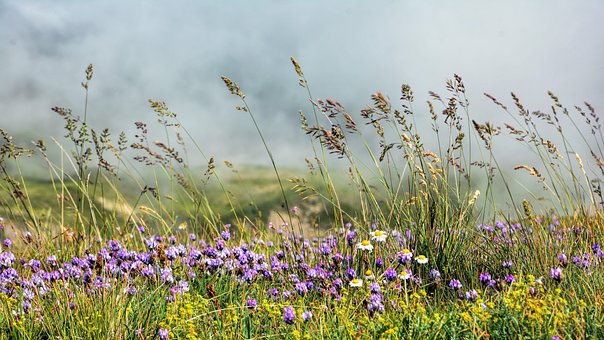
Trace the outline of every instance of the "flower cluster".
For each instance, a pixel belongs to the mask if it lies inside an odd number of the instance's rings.
[[[109,240],[96,251],[62,260],[61,253],[43,258],[19,259],[13,252],[15,246],[9,238],[3,241],[4,250],[0,252],[0,294],[22,301],[16,314],[31,312],[38,299],[45,299],[53,287],[69,287],[94,295],[118,287],[125,296],[136,296],[149,287],[164,288],[166,302],[172,303],[191,290],[192,284],[204,278],[227,278],[231,282],[245,286],[244,306],[252,313],[258,312],[262,301],[269,300],[280,305],[283,324],[312,321],[314,310],[294,309],[298,302],[320,296],[335,301],[352,297],[370,316],[401,307],[397,297],[416,295],[424,290],[449,289],[446,295],[473,303],[480,300],[479,294],[495,291],[514,284],[520,279],[514,271],[514,264],[511,260],[499,261],[492,267],[483,271],[472,281],[441,273],[434,259],[423,254],[427,250],[414,247],[415,236],[409,232],[401,233],[376,229],[366,235],[359,231],[346,230],[338,235],[330,235],[322,238],[306,239],[302,236],[276,232],[274,240],[266,242],[255,237],[249,242],[235,241],[228,226],[209,242],[192,234],[183,237],[183,243],[179,243],[177,238],[148,235],[145,227],[138,228],[144,248],[132,249],[115,240]],[[579,268],[593,268],[600,265],[603,251],[596,242],[589,250],[574,256],[570,262]],[[543,276],[555,283],[564,281],[563,269],[570,265],[566,254],[556,256],[559,265]],[[506,235],[516,232],[520,228],[496,224],[495,229]],[[539,286],[547,284],[542,277],[533,282],[530,288],[537,292]],[[161,339],[169,336],[168,329],[157,329],[157,334]],[[246,288],[262,282],[262,291]],[[479,226],[480,231],[493,232],[486,226]],[[356,241],[359,236],[365,236],[361,242]]]

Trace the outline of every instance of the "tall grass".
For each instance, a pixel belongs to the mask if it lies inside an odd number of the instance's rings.
[[[512,335],[585,337],[602,335],[601,264],[602,214],[603,136],[596,111],[588,102],[569,111],[555,94],[548,92],[552,102],[548,113],[526,109],[516,94],[510,94],[515,111],[490,94],[484,94],[512,120],[502,126],[473,119],[464,81],[458,74],[446,82],[444,95],[431,91],[425,109],[418,108],[411,85],[402,85],[398,104],[379,91],[369,97],[370,104],[358,114],[350,113],[338,100],[315,98],[298,60],[291,58],[298,82],[311,105],[300,112],[302,132],[307,134],[314,154],[306,159],[309,172],[305,175],[278,167],[278,162],[263,134],[261,117],[256,117],[237,82],[222,76],[228,91],[242,101],[235,109],[248,113],[267,153],[275,179],[243,181],[240,170],[223,160],[236,179],[219,173],[219,162],[201,147],[163,100],[148,100],[159,124],[136,123],[134,137],[87,125],[88,105],[94,105],[92,64],[85,71],[83,118],[61,106],[52,109],[65,123],[65,139],[37,140],[32,147],[17,146],[8,132],[1,129],[0,155],[2,234],[14,240],[5,245],[3,275],[15,266],[21,275],[36,274],[34,260],[46,261],[43,270],[49,272],[64,261],[60,279],[75,285],[45,287],[33,306],[27,307],[29,284],[3,283],[0,331],[10,337],[104,337],[111,333],[120,338],[157,336],[232,337],[290,336],[295,337],[507,337]],[[41,159],[48,169],[48,185],[25,178],[21,170],[32,156]],[[516,146],[530,152],[532,164],[513,164],[495,151]],[[257,182],[271,187],[273,200],[255,198],[254,190],[237,190]],[[224,249],[247,256],[229,254],[220,259],[236,261],[235,268],[217,269],[211,264]],[[201,172],[189,166],[190,146],[208,165]],[[248,266],[247,257],[264,264],[287,264],[287,269],[257,269]],[[378,282],[382,290],[364,286],[355,290],[355,277]],[[309,267],[329,271],[329,279],[309,274]],[[293,296],[270,298],[270,289],[293,292]],[[408,254],[425,256],[427,264],[405,260]],[[420,131],[418,121],[429,118],[432,131]],[[54,198],[42,200],[39,187],[46,185]],[[347,168],[345,186],[335,168]],[[272,211],[280,216],[275,225],[266,219]],[[19,265],[8,257],[10,252],[24,259]],[[132,265],[136,253],[150,258]],[[302,311],[314,315],[302,323]],[[299,286],[300,281],[313,283],[310,289]],[[163,140],[152,139],[158,127]],[[455,280],[468,290],[464,293],[454,284]],[[297,321],[287,320],[293,310]],[[146,264],[152,273],[142,274]],[[56,255],[56,265],[47,258]],[[372,251],[364,251],[372,240]]]

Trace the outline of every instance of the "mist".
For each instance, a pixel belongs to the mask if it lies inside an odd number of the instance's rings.
[[[514,91],[529,110],[548,110],[551,103],[546,91],[551,90],[569,107],[588,101],[599,111],[604,105],[604,41],[603,2],[594,0],[577,2],[475,1],[380,1],[369,3],[354,1],[319,2],[235,1],[228,2],[200,1],[155,2],[151,1],[70,1],[0,1],[0,104],[0,126],[23,141],[62,136],[63,121],[50,110],[52,106],[68,107],[81,116],[84,108],[84,92],[81,85],[87,64],[94,64],[94,77],[91,82],[87,117],[92,126],[133,134],[135,121],[154,122],[154,114],[148,105],[147,99],[163,100],[175,112],[206,153],[235,163],[268,164],[268,158],[248,116],[233,109],[239,103],[225,88],[219,76],[226,75],[241,85],[279,166],[300,166],[312,155],[307,136],[301,131],[298,112],[311,110],[305,91],[299,86],[289,58],[293,55],[300,62],[315,98],[336,98],[354,116],[370,102],[370,95],[376,91],[386,93],[396,104],[402,83],[410,84],[415,94],[418,126],[430,135],[430,122],[425,103],[431,90],[444,94],[444,82],[455,73],[462,76],[466,85],[471,115],[475,120],[501,123],[506,117],[482,93],[490,93],[511,107],[510,91]],[[503,153],[517,157],[511,149]]]

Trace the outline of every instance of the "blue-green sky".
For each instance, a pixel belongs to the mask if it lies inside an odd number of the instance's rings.
[[[0,1],[0,126],[26,139],[36,135],[60,136],[62,123],[49,109],[54,106],[65,106],[81,113],[84,100],[81,83],[86,65],[93,62],[96,75],[91,84],[89,117],[94,125],[133,132],[133,121],[153,121],[152,111],[147,106],[147,98],[164,100],[181,118],[207,153],[237,162],[265,162],[266,157],[248,117],[231,109],[237,103],[224,88],[219,76],[227,75],[238,82],[246,93],[278,161],[300,163],[310,155],[306,137],[299,129],[298,110],[311,110],[303,90],[299,87],[288,57],[294,56],[300,61],[316,98],[336,98],[355,116],[370,101],[369,96],[378,89],[397,101],[402,83],[409,83],[415,91],[419,121],[430,134],[425,105],[429,89],[444,94],[444,81],[455,73],[464,77],[471,103],[470,113],[478,120],[502,121],[505,116],[481,94],[487,91],[513,107],[509,92],[515,91],[530,110],[547,110],[549,101],[546,92],[552,89],[569,107],[587,100],[601,112],[604,108],[604,1],[336,1]]]

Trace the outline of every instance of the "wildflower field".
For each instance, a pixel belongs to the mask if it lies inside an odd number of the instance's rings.
[[[88,97],[94,86],[92,64],[86,70],[83,84],[85,104],[82,113],[59,107],[51,108],[65,124],[65,139],[40,140],[22,146],[1,128],[0,157],[0,338],[233,339],[245,338],[366,339],[542,338],[547,339],[604,338],[603,203],[601,179],[604,174],[604,139],[596,110],[587,102],[568,107],[550,91],[551,106],[543,111],[528,110],[514,93],[506,100],[488,94],[471,100],[488,100],[507,123],[478,122],[473,118],[463,79],[457,75],[445,83],[444,93],[430,92],[428,103],[416,103],[411,85],[403,85],[395,101],[378,91],[369,97],[369,105],[359,113],[349,112],[337,100],[316,98],[298,62],[292,57],[293,73],[310,104],[299,112],[302,134],[307,134],[314,154],[298,156],[307,162],[308,170],[279,168],[264,137],[263,126],[236,80],[221,78],[233,99],[234,115],[248,119],[267,155],[267,169],[236,168],[232,163],[211,157],[211,146],[198,145],[165,102],[149,100],[155,123],[135,122],[136,134],[115,133],[87,124]],[[496,150],[515,147],[530,158],[528,165],[498,158]],[[25,166],[43,166],[47,180],[33,179],[22,175]],[[202,171],[188,165],[191,158],[203,159],[207,165]],[[431,121],[431,130],[421,132],[416,125],[419,120]],[[154,131],[162,131],[163,140],[155,140]]]

